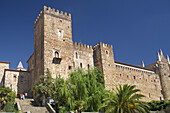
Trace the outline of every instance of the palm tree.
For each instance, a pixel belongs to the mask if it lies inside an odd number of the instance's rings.
[[[148,111],[149,106],[144,102],[138,100],[145,96],[141,94],[137,94],[137,92],[141,91],[139,89],[135,89],[136,86],[134,85],[128,85],[126,84],[122,86],[120,85],[116,86],[114,90],[113,88],[113,92],[107,92],[108,95],[109,96],[102,100],[104,101],[104,102],[100,108],[100,109],[103,108],[106,110],[106,113],[137,113],[135,112],[142,113],[149,113],[149,109]]]

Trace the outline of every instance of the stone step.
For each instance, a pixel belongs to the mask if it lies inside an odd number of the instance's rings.
[[[35,106],[34,104],[34,100],[32,99],[27,99],[21,100],[17,98],[16,97],[15,101],[20,103],[20,104],[22,111],[22,112],[26,112],[30,111],[32,113],[49,113],[47,109],[45,108],[47,107],[43,107]]]

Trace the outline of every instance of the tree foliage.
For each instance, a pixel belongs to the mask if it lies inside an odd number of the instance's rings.
[[[35,84],[34,87],[35,97],[38,102],[42,102],[44,96],[47,98],[53,98],[55,101],[56,106],[57,104],[57,109],[69,111],[73,111],[76,109],[80,109],[80,108],[84,111],[98,111],[98,107],[101,105],[102,101],[101,101],[104,97],[105,93],[104,82],[104,76],[101,71],[95,68],[87,71],[80,69],[79,69],[71,73],[70,72],[70,77],[66,80],[65,80],[59,76],[61,75],[56,76],[56,79],[52,79],[51,74],[47,68],[47,72],[46,70],[45,75],[40,77],[40,79],[39,84]]]
[[[106,112],[107,113],[123,113],[127,112],[128,113],[134,113],[138,112],[141,113],[146,113],[150,112],[148,110],[149,106],[144,102],[138,100],[141,99],[141,98],[146,96],[139,94],[136,93],[140,91],[139,89],[135,89],[135,85],[128,85],[126,84],[122,86],[121,85],[117,86],[113,89],[113,92],[107,92],[108,96],[103,100],[104,102],[100,108],[105,108]]]
[[[11,91],[13,90],[8,87],[6,87],[2,86],[1,88],[0,86],[0,109],[3,110],[3,109],[8,112],[12,112],[16,109],[14,109],[14,104],[16,96],[15,92]]]
[[[153,101],[147,103],[150,105],[150,110],[153,111],[158,111],[165,110],[169,105],[170,107],[170,101],[162,100],[161,101],[157,101],[153,100]]]

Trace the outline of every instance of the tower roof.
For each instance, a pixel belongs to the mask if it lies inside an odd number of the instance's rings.
[[[24,69],[21,61],[20,61],[16,69],[19,70],[25,70],[25,67]]]

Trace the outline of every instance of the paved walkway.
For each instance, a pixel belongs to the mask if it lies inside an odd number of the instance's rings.
[[[45,108],[47,107],[44,107],[34,106],[34,100],[33,99],[29,99],[21,100],[17,98],[16,97],[15,101],[20,103],[21,109],[23,113],[26,112],[30,111],[32,113],[49,113],[47,109]]]

